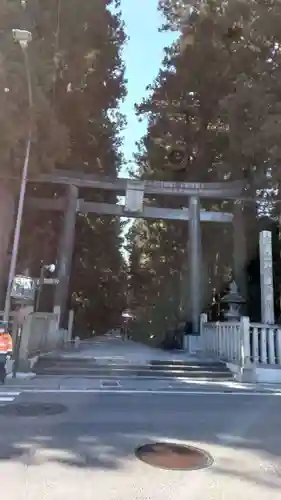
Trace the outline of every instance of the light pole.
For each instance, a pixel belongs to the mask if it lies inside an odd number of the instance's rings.
[[[3,320],[8,323],[9,319],[11,301],[11,292],[13,281],[15,275],[17,259],[19,244],[22,220],[25,195],[28,175],[28,170],[31,145],[31,128],[29,127],[25,157],[22,173],[20,190],[17,214],[14,236],[11,260],[10,265],[8,282],[6,294]],[[28,44],[32,39],[32,35],[29,31],[25,30],[14,29],[13,34],[14,40],[20,44],[23,52],[27,83],[29,108],[31,109],[33,100],[32,99],[32,95],[31,74],[28,55]]]

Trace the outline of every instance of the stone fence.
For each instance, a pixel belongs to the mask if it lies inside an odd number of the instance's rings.
[[[240,321],[236,322],[207,322],[207,315],[201,314],[200,349],[204,355],[213,357],[222,360],[235,367],[240,374],[247,373],[256,379],[260,373],[256,369],[266,368],[271,370],[267,372],[268,378],[273,382],[281,381],[281,326],[277,325],[268,325],[256,323],[251,323],[248,317],[242,317]],[[274,381],[272,378],[272,372],[275,369]]]

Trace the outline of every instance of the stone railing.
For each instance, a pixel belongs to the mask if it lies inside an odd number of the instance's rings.
[[[266,325],[250,322],[248,317],[242,317],[239,322],[207,322],[207,315],[201,314],[201,350],[204,354],[241,366],[241,367],[259,365],[281,365],[281,326],[273,325]]]
[[[201,316],[201,350],[208,356],[214,357],[222,360],[239,364],[242,363],[243,350],[241,348],[241,322],[207,322],[207,315],[203,314]]]
[[[273,325],[266,325],[255,323],[250,323],[250,333],[249,337],[250,345],[250,361],[255,364],[281,365],[281,326]]]

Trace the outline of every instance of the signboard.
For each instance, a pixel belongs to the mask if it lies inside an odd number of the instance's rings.
[[[259,238],[260,269],[260,277],[261,299],[261,319],[262,323],[269,324],[274,324],[275,320],[274,309],[274,297],[273,280],[272,257],[272,235],[270,231],[261,231]]]
[[[55,278],[43,278],[41,282],[41,285],[57,285],[59,283],[59,279]],[[34,281],[36,281],[36,285],[39,286],[40,284],[40,277],[38,280],[38,278]]]
[[[130,212],[141,212],[143,207],[144,190],[144,186],[143,183],[135,181],[135,182],[131,181],[133,182],[128,182],[126,192],[125,205],[124,210]]]
[[[43,280],[43,284],[54,285],[60,284],[59,283],[59,279],[55,278],[44,278]]]
[[[11,293],[11,297],[19,301],[33,302],[35,294],[35,287],[36,289],[35,281],[30,277],[29,277],[22,275],[16,275],[13,281]]]

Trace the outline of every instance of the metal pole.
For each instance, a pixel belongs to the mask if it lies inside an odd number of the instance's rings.
[[[36,312],[38,312],[39,311],[40,301],[41,296],[42,288],[44,281],[44,277],[45,265],[43,264],[40,270],[40,274],[38,286],[36,298],[35,311]]]
[[[54,305],[60,307],[61,318],[63,317],[66,307],[70,277],[72,260],[75,235],[75,230],[76,216],[78,201],[78,187],[71,185],[67,187],[66,205],[65,208],[62,232],[59,246],[58,259],[58,278],[59,282],[56,287]]]
[[[11,259],[9,272],[8,283],[6,293],[4,311],[3,320],[8,323],[9,319],[11,301],[11,293],[13,281],[15,275],[18,251],[19,247],[20,236],[22,221],[24,204],[26,188],[28,176],[28,172],[32,134],[30,126],[29,128],[28,137],[24,162],[22,173],[17,215],[15,229]],[[28,91],[29,108],[31,109],[33,101],[32,94],[31,74],[29,62],[27,45],[21,45],[23,51],[25,66]]]
[[[18,325],[17,327],[16,338],[14,356],[14,360],[12,372],[12,377],[15,378],[18,370],[19,360],[20,349],[21,345],[22,329],[22,325]]]
[[[189,296],[191,307],[191,317],[193,334],[200,335],[200,323],[201,301],[201,242],[200,219],[200,200],[198,196],[191,196],[189,199],[189,210],[190,212],[189,229],[189,288],[190,292]]]

